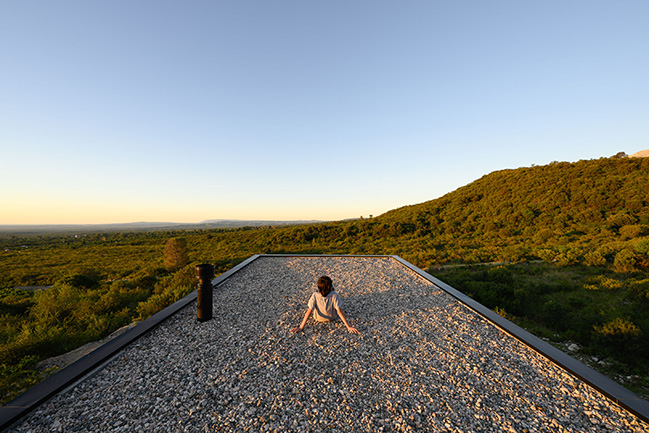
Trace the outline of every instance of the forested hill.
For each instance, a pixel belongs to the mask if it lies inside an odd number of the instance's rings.
[[[438,199],[392,210],[374,219],[376,223],[391,227],[400,227],[402,232],[409,232],[417,236],[430,237],[453,244],[462,239],[473,240],[474,247],[500,247],[507,246],[528,249],[532,253],[541,246],[572,245],[587,245],[595,249],[610,242],[609,247],[618,250],[626,247],[615,241],[629,241],[649,234],[649,158],[604,158],[596,160],[585,160],[573,163],[559,162],[546,165],[493,172]]]
[[[649,225],[649,158],[594,159],[573,163],[563,162],[546,165],[493,172],[438,199],[389,211],[378,218],[381,222],[391,223],[398,222],[411,224],[417,229],[432,233],[463,233],[473,235],[506,235],[526,233],[533,235],[546,228],[560,234],[575,231],[590,233],[637,224]]]

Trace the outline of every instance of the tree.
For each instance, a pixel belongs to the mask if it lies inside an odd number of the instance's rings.
[[[169,239],[166,244],[164,250],[164,266],[169,271],[176,271],[188,263],[189,259],[187,249],[187,241],[183,238],[175,237]]]

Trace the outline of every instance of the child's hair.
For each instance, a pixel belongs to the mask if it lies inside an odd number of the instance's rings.
[[[323,297],[327,297],[328,295],[332,290],[332,279],[327,276],[323,276],[319,278],[317,283],[319,292]]]

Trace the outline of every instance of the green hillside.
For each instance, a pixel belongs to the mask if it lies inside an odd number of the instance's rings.
[[[447,252],[439,255],[439,263],[455,259],[464,262],[476,262],[538,258],[574,263],[604,264],[604,259],[614,260],[616,254],[623,250],[637,262],[644,265],[646,257],[635,253],[647,250],[647,236],[649,232],[649,158],[605,158],[572,163],[562,162],[542,166],[494,172],[438,199],[393,210],[376,218],[376,223],[398,229],[402,236],[413,236],[424,239],[435,239],[435,244]],[[448,251],[449,247],[459,249],[457,254]]]
[[[649,158],[604,158],[596,160],[585,160],[574,163],[557,162],[544,166],[537,166],[493,172],[439,199],[390,211],[381,216],[381,221],[411,223],[430,234],[441,234],[447,232],[501,236],[500,229],[507,227],[516,236],[530,227],[538,226],[560,232],[572,230],[598,231],[602,227],[615,228],[634,223],[649,224]]]

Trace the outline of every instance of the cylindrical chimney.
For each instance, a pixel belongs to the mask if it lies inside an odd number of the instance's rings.
[[[214,266],[210,264],[201,264],[196,267],[197,278],[199,279],[197,294],[197,317],[198,321],[203,322],[212,319],[212,283],[211,281],[214,276]]]

